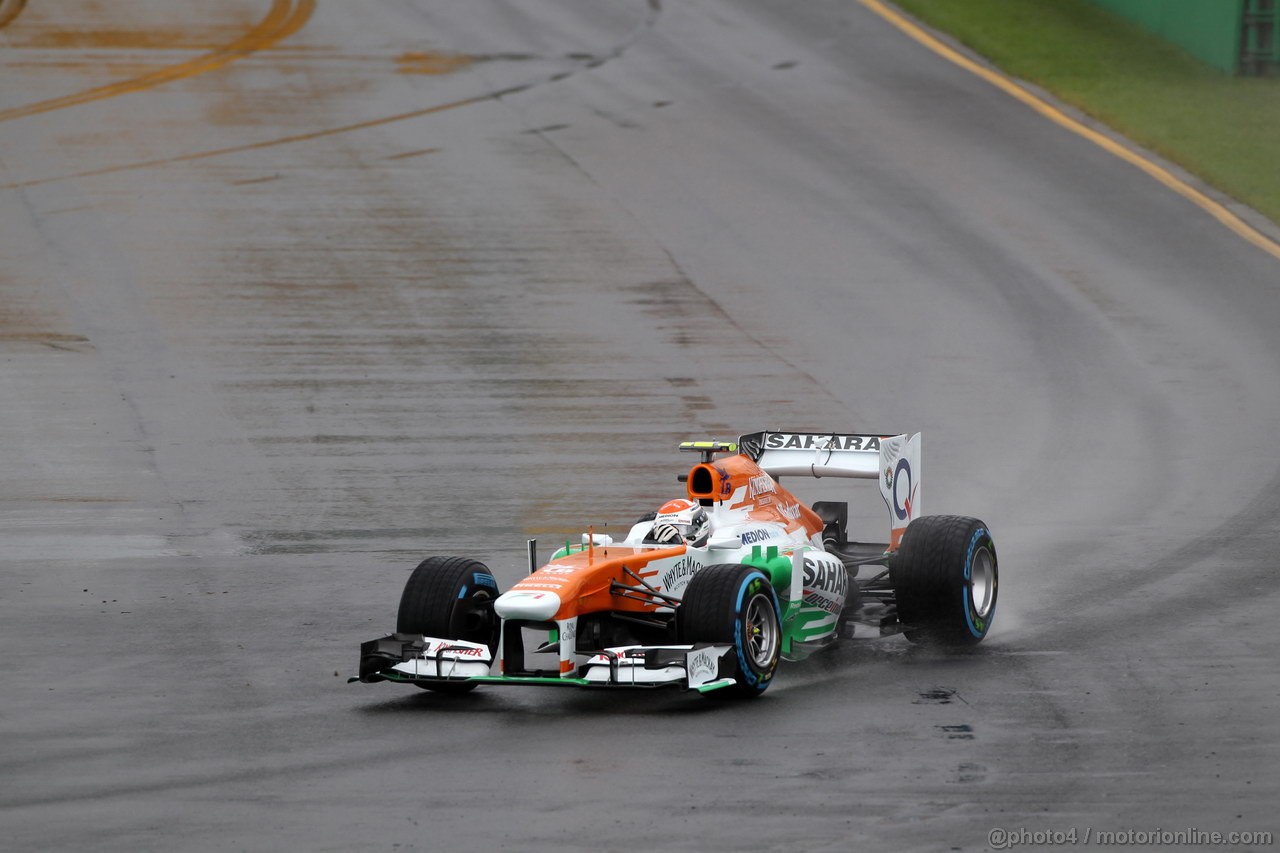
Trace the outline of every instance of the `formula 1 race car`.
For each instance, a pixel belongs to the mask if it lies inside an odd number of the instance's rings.
[[[910,642],[962,647],[980,642],[991,628],[998,590],[997,554],[988,528],[974,517],[921,515],[920,434],[891,436],[771,431],[743,435],[736,444],[713,441],[684,442],[680,449],[702,454],[685,477],[686,497],[668,502],[636,523],[622,541],[588,532],[579,544],[567,543],[539,568],[536,540],[528,540],[530,573],[504,593],[485,564],[463,557],[428,557],[411,574],[400,600],[395,633],[362,644],[357,682],[400,681],[438,692],[461,693],[483,684],[548,684],[587,687],[681,687],[720,697],[758,696],[771,683],[780,659],[799,660],[866,625],[877,635],[902,632]],[[779,483],[782,477],[851,477],[877,480],[890,514],[889,543],[869,544],[848,541],[848,502],[823,501],[807,506]],[[546,640],[526,654],[526,634]]]

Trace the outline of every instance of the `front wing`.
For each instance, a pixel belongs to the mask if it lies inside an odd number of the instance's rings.
[[[738,664],[732,646],[711,644],[613,647],[591,653],[575,673],[535,672],[509,675],[492,673],[493,656],[487,646],[471,642],[404,634],[393,634],[361,644],[360,674],[348,680],[364,682],[393,681],[429,686],[448,683],[523,684],[560,686],[649,688],[674,686],[706,693],[734,685]]]

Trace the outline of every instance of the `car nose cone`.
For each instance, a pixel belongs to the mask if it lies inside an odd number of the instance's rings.
[[[498,616],[505,619],[536,621],[551,621],[560,608],[561,600],[555,593],[546,591],[535,591],[513,590],[500,596],[495,602],[495,610]]]

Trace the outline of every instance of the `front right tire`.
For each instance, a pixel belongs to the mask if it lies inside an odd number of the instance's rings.
[[[410,576],[402,593],[397,616],[397,633],[422,635],[451,640],[461,640],[488,645],[491,656],[495,654],[498,643],[499,621],[494,610],[494,602],[498,595],[497,583],[487,567],[481,562],[466,557],[431,557],[422,561]],[[442,682],[437,684],[419,683],[424,689],[445,693],[463,693],[475,688],[476,684]]]

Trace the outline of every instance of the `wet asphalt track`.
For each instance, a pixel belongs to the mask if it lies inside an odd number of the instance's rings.
[[[1280,265],[1150,179],[918,47],[852,0],[525,0],[183,3],[51,1],[0,7],[0,300],[0,824],[3,849],[983,850],[989,829],[1276,831],[1280,538]],[[995,531],[1004,577],[995,632],[973,655],[914,654],[899,638],[853,647],[786,669],[762,700],[728,708],[690,696],[489,689],[456,700],[389,685],[346,685],[359,642],[389,629],[407,570],[425,553],[482,557],[505,584],[521,574],[523,540],[623,525],[679,490],[677,440],[786,426],[925,432],[926,510],[980,515]],[[872,498],[854,504],[875,537],[882,524]]]

